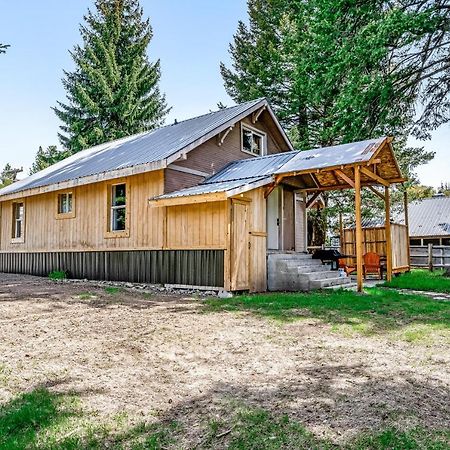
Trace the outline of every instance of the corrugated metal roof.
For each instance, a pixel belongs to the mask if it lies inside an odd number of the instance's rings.
[[[156,197],[152,200],[182,197],[212,193],[223,192],[242,187],[248,184],[264,180],[268,184],[272,181],[275,174],[288,173],[294,171],[311,170],[343,164],[368,161],[385,138],[381,138],[353,143],[305,151],[293,151],[235,161],[229,164],[216,174],[208,178],[200,185]]]
[[[434,236],[450,236],[450,197],[434,197],[417,201],[415,201],[410,203],[408,208],[409,224],[409,233],[411,237]]]
[[[257,106],[267,104],[264,98],[255,100],[166,126],[147,132],[100,145],[80,152],[46,169],[0,190],[0,196],[34,188],[55,184],[112,171],[164,160],[184,149],[198,140]]]
[[[378,147],[387,138],[383,137],[378,139],[374,139],[351,143],[298,152],[291,160],[278,169],[275,173],[279,174],[304,171],[355,163],[369,161]]]
[[[281,167],[295,156],[299,152],[295,151],[287,152],[269,155],[261,157],[255,157],[247,159],[235,161],[229,164],[218,173],[208,178],[204,183],[212,183],[236,180],[261,176],[273,175],[275,171]]]
[[[254,188],[255,183],[266,179],[268,184],[270,181],[270,177],[254,177],[237,180],[227,181],[205,184],[201,184],[193,187],[187,188],[158,196],[151,199],[152,200],[166,199],[192,196],[196,195],[209,194],[229,191],[247,186],[251,189]]]

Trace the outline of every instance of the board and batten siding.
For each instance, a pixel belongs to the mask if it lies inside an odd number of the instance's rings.
[[[225,249],[227,245],[227,208],[226,201],[164,207],[149,207],[148,198],[162,193],[164,183],[162,170],[120,179],[77,187],[70,191],[74,194],[75,214],[73,218],[60,219],[56,218],[57,206],[57,198],[60,191],[25,198],[25,234],[23,243],[12,243],[12,201],[0,203],[2,213],[0,251],[5,252],[85,251],[115,250],[200,249]],[[127,186],[127,208],[129,232],[126,237],[110,237],[111,233],[107,233],[108,202],[107,198],[109,186],[118,182],[125,182]]]
[[[75,214],[73,218],[60,219],[56,217],[57,209],[57,199],[59,191],[24,198],[25,208],[24,243],[12,243],[12,201],[0,203],[2,216],[1,225],[0,252],[66,251],[159,249],[163,248],[163,235],[164,211],[160,208],[153,209],[148,207],[148,198],[162,193],[164,183],[163,179],[164,175],[163,171],[155,171],[109,181],[79,186],[70,190],[74,195]],[[108,206],[107,198],[109,186],[121,182],[127,183],[127,208],[129,233],[128,237],[108,237],[107,228]]]

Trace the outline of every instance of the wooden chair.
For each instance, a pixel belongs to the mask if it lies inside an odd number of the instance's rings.
[[[338,261],[338,267],[344,269],[348,277],[351,273],[352,273],[356,271],[356,267],[352,266],[348,266],[346,262],[346,258],[339,258]]]
[[[364,262],[364,279],[366,279],[367,275],[370,274],[377,274],[380,280],[381,278],[382,280],[382,270],[380,260],[380,256],[376,253],[372,252],[368,252],[363,256]]]

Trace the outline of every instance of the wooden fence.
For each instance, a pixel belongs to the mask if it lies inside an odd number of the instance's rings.
[[[450,269],[450,246],[444,246],[429,244],[426,246],[410,246],[411,256],[411,267],[426,268],[430,270],[437,268]]]
[[[392,268],[394,273],[404,272],[409,270],[409,240],[407,226],[400,224],[391,223]],[[363,230],[363,254],[370,252],[374,252],[380,255],[382,259],[386,260],[386,236],[384,227],[365,227]],[[354,228],[343,229],[341,244],[341,253],[348,255],[354,259],[356,252],[356,241]]]

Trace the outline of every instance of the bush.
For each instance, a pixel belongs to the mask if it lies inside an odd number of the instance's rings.
[[[60,271],[53,271],[49,273],[48,277],[53,280],[59,280],[66,279],[67,277],[67,273],[68,272],[59,270]]]

